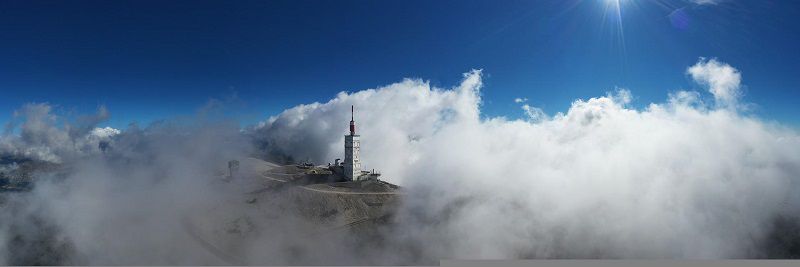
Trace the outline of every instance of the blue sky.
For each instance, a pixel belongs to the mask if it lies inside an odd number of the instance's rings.
[[[703,1],[699,4],[684,0],[620,0],[620,21],[612,2],[604,0],[557,0],[549,1],[83,1],[0,1],[0,113],[0,122],[8,120],[15,109],[28,102],[50,102],[64,114],[93,112],[99,105],[105,105],[111,113],[110,126],[121,128],[134,121],[144,124],[157,119],[192,114],[213,98],[222,99],[242,124],[257,122],[294,105],[332,99],[337,92],[372,88],[410,77],[428,79],[434,86],[453,87],[469,69],[484,69],[485,78],[483,114],[516,118],[524,114],[514,99],[521,96],[550,114],[566,110],[574,99],[601,96],[617,87],[631,89],[636,107],[666,100],[667,94],[683,88],[703,91],[684,72],[701,57],[714,57],[739,69],[743,74],[744,102],[755,103],[754,115],[796,126],[800,124],[800,89],[800,4],[796,1]]]

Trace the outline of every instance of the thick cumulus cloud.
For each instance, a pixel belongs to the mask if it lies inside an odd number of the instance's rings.
[[[364,136],[365,144],[369,148],[362,152],[367,159],[365,168],[378,168],[397,177],[402,177],[411,163],[421,156],[417,148],[427,138],[434,135],[448,125],[460,121],[478,121],[479,111],[477,107],[480,99],[478,90],[481,85],[480,71],[475,70],[466,74],[461,86],[452,90],[433,88],[425,81],[408,79],[382,88],[363,90],[351,94],[341,93],[334,99],[325,104],[317,103],[297,106],[269,119],[253,131],[256,139],[261,143],[290,155],[299,160],[309,159],[318,163],[331,162],[336,158],[342,158],[343,136],[347,131],[351,105],[355,105],[356,131]],[[379,136],[383,139],[372,139]]]
[[[799,211],[798,180],[800,173],[800,138],[795,130],[761,120],[727,107],[739,102],[740,73],[734,68],[716,60],[701,60],[686,72],[714,96],[715,103],[702,103],[702,92],[680,91],[670,94],[664,103],[654,103],[640,110],[629,106],[631,91],[621,90],[598,97],[574,101],[568,111],[548,116],[530,106],[522,108],[536,119],[512,120],[501,117],[480,118],[481,70],[466,73],[461,84],[451,89],[435,88],[425,81],[408,79],[393,85],[339,95],[328,102],[297,106],[267,120],[254,131],[262,142],[292,156],[323,162],[342,157],[343,137],[329,133],[346,133],[350,105],[355,105],[357,129],[362,136],[361,160],[367,169],[378,168],[386,180],[405,186],[408,194],[392,235],[398,243],[419,244],[424,248],[408,254],[430,259],[449,258],[719,258],[762,257],[776,218],[791,217]]]
[[[40,176],[31,192],[0,195],[0,264],[434,264],[442,258],[735,258],[796,256],[776,253],[797,242],[800,196],[797,192],[800,173],[800,137],[795,130],[748,115],[735,106],[745,102],[739,93],[741,73],[721,61],[703,59],[686,70],[691,79],[708,88],[708,92],[679,91],[669,94],[664,102],[633,109],[631,91],[620,89],[598,97],[575,100],[567,111],[551,115],[520,100],[522,119],[481,116],[482,71],[466,72],[460,84],[451,88],[438,88],[421,79],[408,79],[384,87],[339,94],[328,102],[299,105],[242,131],[235,121],[211,119],[204,110],[197,120],[159,122],[143,128],[133,125],[124,130],[97,127],[109,114],[103,107],[95,114],[64,122],[46,103],[22,106],[0,140],[0,152],[5,162],[26,159],[58,166]],[[350,105],[355,106],[356,131],[361,135],[363,168],[380,170],[383,179],[404,186],[405,194],[391,224],[378,228],[380,242],[365,244],[340,231],[321,237],[319,225],[293,214],[297,199],[277,193],[260,193],[257,201],[250,199],[262,185],[220,180],[220,171],[228,160],[256,154],[283,159],[310,160],[320,164],[342,158],[343,136],[348,131]],[[220,237],[212,246],[199,237]],[[700,101],[710,92],[714,103]]]

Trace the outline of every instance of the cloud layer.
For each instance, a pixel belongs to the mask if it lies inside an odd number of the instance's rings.
[[[52,106],[45,103],[32,103],[25,105],[14,113],[13,119],[6,127],[5,133],[0,136],[0,156],[22,158],[57,163],[62,163],[65,157],[74,157],[92,154],[99,152],[101,142],[109,141],[112,136],[119,133],[117,129],[107,128],[98,128],[94,126],[110,117],[107,109],[102,106],[98,109],[97,114],[78,117],[73,121],[60,120],[52,111]],[[64,123],[60,128],[59,123]]]
[[[546,116],[527,105],[523,107],[535,120],[509,120],[501,117],[480,119],[481,71],[466,72],[462,84],[450,89],[436,88],[421,80],[409,80],[379,88],[340,94],[329,102],[294,107],[264,123],[258,134],[288,153],[322,162],[341,156],[342,137],[326,133],[345,133],[349,105],[356,105],[356,120],[362,136],[362,158],[367,168],[379,168],[387,180],[406,186],[410,192],[400,225],[410,226],[395,235],[425,245],[429,258],[518,258],[522,257],[633,258],[721,258],[762,256],[760,247],[775,218],[796,213],[798,207],[797,180],[800,175],[800,141],[795,130],[768,123],[727,108],[739,102],[740,73],[734,68],[716,60],[702,60],[685,70],[698,83],[706,86],[716,101],[709,106],[700,101],[701,92],[681,91],[671,94],[664,103],[654,103],[639,111],[628,106],[632,94],[625,89],[605,96],[575,101],[567,112]]]
[[[510,258],[741,258],[768,257],[777,221],[794,226],[799,209],[800,137],[795,130],[761,120],[733,107],[742,103],[740,71],[715,59],[702,59],[685,72],[715,98],[713,104],[700,101],[705,92],[678,91],[642,109],[631,108],[632,91],[619,90],[597,97],[575,100],[567,111],[550,115],[519,100],[528,117],[516,120],[499,117],[481,118],[482,70],[466,72],[461,83],[451,88],[438,88],[421,79],[408,79],[382,87],[338,94],[328,102],[299,105],[242,131],[234,121],[163,122],[143,128],[133,126],[122,131],[96,127],[108,115],[105,109],[68,123],[60,122],[46,103],[23,106],[0,141],[0,154],[5,157],[26,158],[62,165],[64,169],[41,178],[33,192],[0,201],[0,263],[145,264],[225,264],[187,234],[181,221],[188,216],[199,225],[227,224],[231,214],[246,214],[259,229],[242,241],[226,244],[246,264],[294,264],[299,251],[315,251],[305,254],[303,264],[431,264],[443,258],[487,259]],[[314,227],[281,210],[285,196],[279,194],[269,197],[280,205],[255,211],[242,209],[242,191],[255,185],[215,184],[213,173],[228,160],[256,153],[275,158],[309,159],[321,165],[342,157],[350,106],[355,104],[357,129],[362,138],[362,158],[365,169],[377,169],[385,180],[402,185],[408,191],[393,223],[381,232],[381,245],[359,246],[346,236],[310,237],[303,235]],[[62,251],[63,258],[41,258],[43,251]]]

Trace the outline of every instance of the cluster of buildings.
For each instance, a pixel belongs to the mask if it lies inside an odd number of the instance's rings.
[[[344,144],[345,156],[343,161],[336,159],[335,164],[329,166],[329,170],[336,174],[342,175],[346,179],[351,181],[374,180],[378,180],[380,174],[375,172],[363,171],[359,156],[360,152],[360,135],[356,135],[356,131],[354,117],[354,107],[351,105],[351,119],[349,127],[350,133],[344,136],[345,140]]]

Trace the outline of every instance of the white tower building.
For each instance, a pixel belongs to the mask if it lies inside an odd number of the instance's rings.
[[[351,107],[350,134],[345,136],[345,156],[343,164],[344,166],[344,172],[345,176],[351,180],[357,180],[361,173],[361,163],[359,158],[360,146],[360,136],[356,134],[355,130],[354,115],[354,109],[352,105]]]

